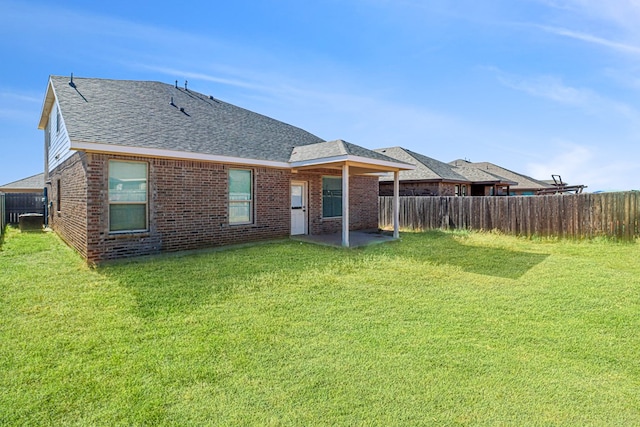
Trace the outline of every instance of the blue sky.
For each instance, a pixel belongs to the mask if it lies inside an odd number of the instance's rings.
[[[0,185],[43,171],[43,134],[37,128],[49,74],[169,82],[189,80],[189,88],[303,128],[327,140],[340,138],[370,149],[399,145],[445,162],[460,158],[491,162],[542,180],[559,173],[568,183],[588,185],[589,191],[640,189],[640,3],[634,0],[361,0],[185,1],[181,2],[143,1],[0,1]]]

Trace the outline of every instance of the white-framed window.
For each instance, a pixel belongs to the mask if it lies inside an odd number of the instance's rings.
[[[322,208],[323,218],[342,217],[342,177],[328,176],[324,176],[322,179]]]
[[[148,197],[147,184],[148,180],[147,163],[143,162],[120,161],[110,160],[109,165],[109,187],[108,191],[109,211],[109,231],[114,232],[144,231],[148,229],[147,221],[148,215]]]
[[[459,196],[460,194],[460,185],[455,185],[455,196]]]
[[[465,185],[461,185],[461,194],[462,196],[466,196],[466,192],[467,186]]]
[[[228,177],[229,211],[229,224],[249,224],[253,222],[253,175],[252,170],[246,169],[229,169]]]

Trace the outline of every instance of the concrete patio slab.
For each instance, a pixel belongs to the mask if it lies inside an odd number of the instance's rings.
[[[375,230],[371,231],[351,231],[349,234],[349,248],[362,247],[374,244],[382,243],[396,240],[393,236],[392,232]],[[291,236],[291,239],[304,242],[328,246],[342,247],[342,233],[332,233],[334,234],[314,235],[299,235]]]

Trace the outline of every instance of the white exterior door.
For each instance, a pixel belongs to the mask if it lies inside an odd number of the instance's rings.
[[[305,182],[301,182],[293,181],[291,184],[291,235],[307,234],[307,186]]]

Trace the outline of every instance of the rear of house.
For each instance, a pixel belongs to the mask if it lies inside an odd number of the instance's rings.
[[[45,179],[49,197],[49,226],[91,263],[119,258],[287,237],[292,234],[319,234],[343,231],[353,230],[377,228],[377,205],[378,179],[374,172],[397,172],[410,166],[389,157],[341,140],[327,142],[309,132],[188,89],[163,83],[51,76],[39,125],[45,135]]]

